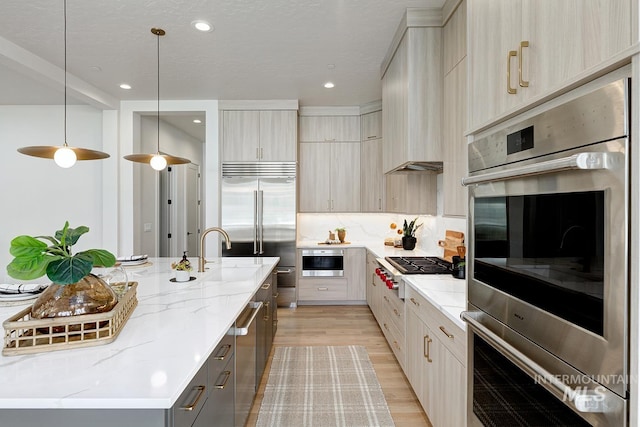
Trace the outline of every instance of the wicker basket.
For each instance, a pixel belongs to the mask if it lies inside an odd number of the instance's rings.
[[[2,354],[6,356],[26,354],[93,346],[111,343],[115,340],[138,303],[136,296],[137,282],[130,282],[128,290],[111,311],[103,313],[43,319],[31,319],[30,314],[30,306],[3,322],[3,326],[5,330],[4,344]]]

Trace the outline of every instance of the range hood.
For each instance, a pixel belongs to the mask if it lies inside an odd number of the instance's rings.
[[[408,161],[386,173],[405,172],[423,172],[442,173],[443,169],[443,161]]]

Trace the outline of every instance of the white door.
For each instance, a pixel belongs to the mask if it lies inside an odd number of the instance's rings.
[[[199,256],[199,246],[200,228],[199,224],[200,196],[200,191],[199,166],[194,164],[188,164],[186,168],[185,187],[185,196],[186,242],[186,249],[190,257],[195,257]]]

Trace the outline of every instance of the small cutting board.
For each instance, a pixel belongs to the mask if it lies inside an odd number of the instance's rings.
[[[450,230],[446,230],[445,240],[439,240],[438,245],[444,249],[443,259],[447,261],[452,262],[452,257],[458,255],[457,246],[464,246],[464,233],[462,232]]]

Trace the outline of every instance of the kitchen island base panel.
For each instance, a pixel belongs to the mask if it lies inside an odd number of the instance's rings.
[[[36,409],[24,410],[20,409],[0,409],[0,425],[4,426],[19,427],[49,426],[82,427],[90,426],[95,427],[131,426],[140,427],[163,427],[167,425],[165,420],[168,415],[168,410],[155,409]]]

